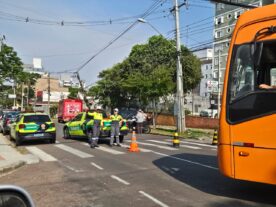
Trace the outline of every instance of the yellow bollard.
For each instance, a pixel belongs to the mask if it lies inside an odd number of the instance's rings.
[[[215,129],[213,137],[212,145],[217,145],[218,143],[218,133],[217,129]]]
[[[173,147],[178,148],[180,147],[180,142],[179,137],[177,132],[175,132],[173,138]]]

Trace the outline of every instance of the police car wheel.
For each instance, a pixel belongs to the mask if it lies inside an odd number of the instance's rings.
[[[67,128],[65,128],[64,131],[63,135],[64,133],[64,139],[69,139],[70,137],[69,129]]]
[[[15,140],[15,144],[16,146],[20,146],[22,142],[21,138],[17,135],[19,134],[17,134]]]
[[[50,143],[53,144],[57,143],[56,142],[56,138],[52,138],[51,140],[50,138]]]
[[[124,136],[123,135],[119,135],[119,139],[120,143],[123,143],[124,141]]]

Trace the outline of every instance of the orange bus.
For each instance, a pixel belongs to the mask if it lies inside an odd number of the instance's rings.
[[[237,179],[266,183],[271,184],[276,184],[276,4],[253,9],[242,14],[239,18],[232,36],[225,73],[225,78],[222,97],[218,146],[218,153],[219,169],[224,175]]]

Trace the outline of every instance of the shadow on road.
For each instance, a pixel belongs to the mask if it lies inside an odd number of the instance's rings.
[[[153,164],[169,175],[178,180],[203,192],[219,196],[250,201],[255,202],[259,202],[265,204],[276,204],[276,187],[272,185],[269,185],[258,183],[235,180],[222,176],[218,170],[209,168],[196,164],[197,163],[210,166],[217,168],[217,156],[209,155],[183,153],[174,155],[172,156],[191,161],[196,163],[195,164],[171,158],[172,157],[163,157],[157,160],[153,161]],[[238,201],[229,201],[229,203],[212,203],[211,207],[212,206],[241,206],[248,207],[252,205],[241,203]]]

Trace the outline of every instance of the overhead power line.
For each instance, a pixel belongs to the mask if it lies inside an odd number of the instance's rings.
[[[21,16],[13,14],[8,12],[2,11],[0,11],[0,19],[11,21],[15,21],[20,22],[37,24],[42,25],[63,26],[78,26],[76,27],[93,26],[107,25],[116,24],[129,24],[131,20],[139,18],[141,15],[130,16],[126,17],[116,18],[112,19],[112,18],[106,20],[90,21],[68,21],[64,20],[60,21],[47,20],[43,19],[32,18],[28,16]],[[150,10],[149,9],[150,14],[154,14],[170,12],[168,8],[164,9],[164,10],[156,12],[150,12]]]
[[[118,34],[118,36],[113,39],[106,45],[92,56],[79,67],[76,71],[77,73],[81,71],[84,67],[96,57],[109,47],[115,42],[119,39],[126,33],[130,30],[137,24],[139,23],[138,18],[131,24],[124,30]],[[154,4],[150,6],[150,8],[145,11],[139,18],[144,18],[148,16],[157,9],[162,2],[166,2],[168,0],[156,0]]]

